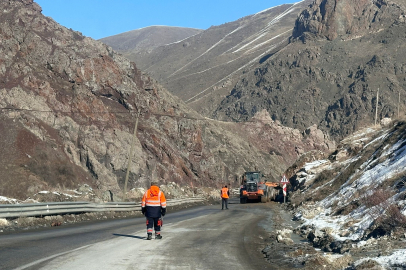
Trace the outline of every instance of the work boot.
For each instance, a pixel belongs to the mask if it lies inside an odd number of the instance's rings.
[[[152,234],[149,233],[147,237],[147,240],[152,240]]]
[[[162,238],[161,234],[156,234],[155,237],[155,239],[162,239]]]

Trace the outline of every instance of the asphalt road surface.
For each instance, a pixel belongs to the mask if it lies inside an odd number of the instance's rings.
[[[0,269],[98,269],[154,269],[175,270],[204,269],[275,269],[266,261],[261,253],[267,234],[264,228],[265,221],[271,219],[272,212],[268,211],[270,207],[259,203],[241,205],[235,202],[229,205],[229,210],[221,210],[221,205],[198,207],[173,213],[168,213],[164,218],[164,225],[162,230],[163,240],[146,240],[145,218],[137,218],[88,223],[57,227],[39,231],[31,231],[0,235]]]

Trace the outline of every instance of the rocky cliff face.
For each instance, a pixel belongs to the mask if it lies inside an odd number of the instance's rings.
[[[310,7],[303,11],[296,22],[295,30],[292,37],[297,37],[307,32],[332,40],[338,37],[345,39],[358,37],[372,32],[376,32],[389,27],[397,20],[404,21],[403,15],[405,1],[371,0],[361,0],[357,1],[347,0],[316,0]]]
[[[394,118],[398,117],[398,106],[401,116],[405,111],[406,68],[405,31],[405,2],[401,0],[391,1],[325,1],[316,1],[299,16],[289,45],[272,55],[263,63],[245,73],[229,94],[214,111],[213,116],[219,119],[241,121],[247,119],[259,111],[266,109],[274,120],[278,120],[284,125],[302,130],[314,124],[337,139],[341,138],[361,128],[374,123],[376,98],[379,89],[378,120],[387,117]]]
[[[275,179],[301,152],[316,148],[326,152],[335,146],[314,127],[306,134],[282,126],[265,116],[246,123],[227,123],[203,118],[165,90],[155,81],[141,72],[136,65],[115,52],[110,47],[61,26],[51,19],[43,16],[40,7],[31,0],[9,0],[0,2],[0,139],[4,149],[0,153],[0,196],[22,199],[32,196],[42,190],[57,191],[75,189],[86,184],[93,188],[97,197],[104,200],[120,200],[122,194],[131,145],[134,145],[134,155],[129,167],[130,173],[128,189],[147,186],[151,179],[191,186],[217,186],[226,182],[238,185],[236,178],[246,170],[259,169]],[[137,134],[133,144],[133,132],[138,112],[139,118]],[[270,129],[279,136],[270,136]]]

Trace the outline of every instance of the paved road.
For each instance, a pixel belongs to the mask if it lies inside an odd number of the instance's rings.
[[[266,262],[260,252],[267,234],[258,224],[262,220],[269,219],[270,211],[263,211],[267,208],[260,204],[229,204],[229,210],[220,210],[220,205],[200,207],[174,213],[168,213],[164,220],[163,235],[163,240],[146,240],[145,218],[136,218],[124,220],[117,220],[71,226],[63,226],[41,231],[4,235],[0,235],[0,269],[98,269],[154,269],[158,270],[183,269],[272,269],[270,264]]]

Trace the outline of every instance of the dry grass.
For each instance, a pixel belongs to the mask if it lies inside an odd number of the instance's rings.
[[[386,214],[385,218],[380,222],[383,224],[390,227],[391,228],[402,227],[406,228],[406,216],[404,216],[401,212],[399,208],[396,204],[391,204],[386,211]]]
[[[333,214],[334,216],[341,215],[347,215],[353,211],[354,210],[358,208],[361,204],[359,201],[360,200],[353,200],[347,205],[339,209]]]
[[[387,190],[385,190],[381,188],[378,189],[377,189],[370,195],[365,197],[363,201],[364,201],[364,203],[367,208],[371,208],[382,205],[382,206],[386,203],[388,199],[394,195],[393,191]]]
[[[400,210],[396,203],[391,202],[389,199],[395,195],[396,191],[391,189],[378,188],[371,194],[363,198],[363,202],[365,206],[369,209],[368,214],[375,220],[374,224],[377,229],[383,232],[387,233],[392,231],[398,227],[406,228],[406,216],[403,215]]]
[[[338,181],[337,180],[338,178],[342,178],[343,173],[337,174],[341,171],[341,167],[337,167],[337,168],[331,170],[327,170],[323,171],[317,175],[311,187],[313,189],[320,187],[319,189],[306,195],[305,201],[319,201],[324,199],[328,196],[337,191],[344,182]],[[324,185],[334,179],[335,177],[336,179],[330,184],[332,185]],[[345,180],[347,179],[346,177]]]
[[[375,220],[382,216],[383,215],[390,204],[388,200],[388,199],[394,195],[393,191],[387,190],[382,189],[384,188],[378,188],[369,195],[361,199],[363,204],[369,209],[368,214]]]

